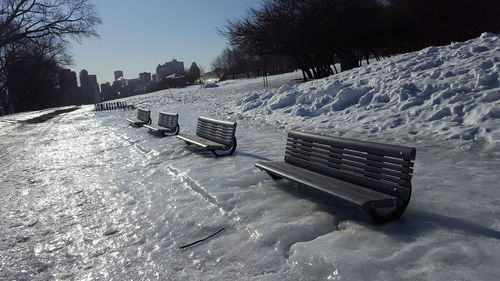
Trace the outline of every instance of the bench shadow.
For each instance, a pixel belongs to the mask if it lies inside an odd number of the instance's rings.
[[[445,229],[451,232],[461,233],[478,237],[485,237],[500,240],[500,231],[495,230],[474,222],[465,219],[427,211],[410,207],[410,209],[405,212],[400,220],[394,222],[394,227],[388,228],[385,230],[395,236],[417,237],[425,234],[428,232],[439,229]]]
[[[236,156],[240,156],[252,158],[259,160],[266,161],[272,161],[271,159],[261,156],[245,152],[237,151],[236,151],[234,155]]]
[[[148,130],[148,134],[156,137],[157,138],[164,138],[169,136],[162,134],[164,133],[159,133]]]
[[[188,145],[184,147],[189,150],[191,152],[199,154],[201,156],[208,158],[212,158],[216,160],[228,157],[231,158],[240,156],[252,158],[259,160],[266,161],[273,161],[270,159],[257,155],[245,152],[237,151],[232,155],[217,156],[217,157],[211,152],[210,151],[203,148],[201,148],[195,145]]]
[[[432,212],[412,207],[411,202],[409,207],[400,219],[381,225],[376,225],[368,215],[359,209],[356,205],[346,202],[326,193],[292,182],[285,180],[279,180],[274,182],[276,187],[298,198],[306,199],[316,203],[321,210],[331,214],[336,218],[338,222],[346,220],[352,220],[363,224],[372,230],[383,232],[393,237],[402,241],[413,241],[438,230],[442,229],[456,233],[461,233],[478,237],[485,237],[500,240],[500,231],[492,229],[477,223],[465,219]]]

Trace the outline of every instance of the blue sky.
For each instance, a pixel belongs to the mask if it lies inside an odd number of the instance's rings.
[[[136,78],[140,72],[155,72],[156,66],[174,58],[183,62],[188,69],[193,61],[202,66],[208,71],[212,62],[222,51],[227,45],[227,40],[216,32],[217,28],[222,28],[227,19],[235,19],[243,17],[249,8],[260,6],[261,0],[123,0],[92,0],[96,7],[104,23],[97,28],[100,38],[83,40],[80,44],[75,43],[71,50],[75,63],[70,68],[78,73],[81,69],[85,69],[91,74],[96,74],[99,82],[113,81],[113,70],[123,70],[125,78]]]

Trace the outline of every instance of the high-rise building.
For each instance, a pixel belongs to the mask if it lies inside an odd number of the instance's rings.
[[[77,76],[75,72],[68,69],[60,69],[57,74],[57,82],[59,90],[59,98],[61,105],[81,104],[81,100],[79,100],[80,96],[77,81]]]
[[[101,91],[102,101],[110,100],[115,98],[115,94],[110,82],[107,82],[100,85]]]
[[[118,70],[116,71],[114,71],[114,77],[115,81],[122,77],[122,78],[124,77],[123,72],[124,71]]]
[[[145,84],[143,85],[148,85],[151,81],[151,73],[147,72],[142,72],[144,73],[139,73],[139,80],[140,80]]]
[[[82,70],[79,75],[80,81],[81,91],[83,95],[83,103],[89,104],[101,101],[101,97],[96,75],[89,75],[87,71],[86,70]]]
[[[87,71],[84,69],[80,71],[79,77],[80,83],[80,87],[84,89],[87,89],[89,84],[88,79],[88,71]]]
[[[82,96],[78,98],[83,104],[87,104],[94,103],[95,101],[90,84],[89,76],[88,71],[84,69],[80,71],[79,77],[81,90],[79,94]]]
[[[175,59],[173,59],[173,60],[162,65],[158,65],[156,69],[156,72],[158,81],[162,81],[163,80],[168,76],[172,74],[182,74],[185,72],[184,69],[184,63]]]
[[[89,75],[89,82],[91,90],[92,95],[94,100],[93,103],[97,102],[101,102],[101,95],[98,82],[97,81],[97,76],[95,75]]]

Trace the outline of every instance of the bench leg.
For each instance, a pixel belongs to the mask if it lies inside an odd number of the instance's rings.
[[[382,224],[400,218],[400,217],[407,207],[409,202],[408,200],[401,205],[390,208],[373,208],[368,210],[367,212],[369,216],[373,219],[376,224]]]
[[[236,149],[237,145],[237,141],[235,137],[234,139],[233,137],[232,144],[231,148],[230,148],[228,153],[221,153],[220,151],[216,150],[209,150],[217,157],[219,156],[232,155]]]
[[[178,135],[178,134],[180,130],[180,127],[177,123],[176,129],[174,133],[174,135]],[[165,132],[161,133],[165,136],[170,136],[172,133]],[[189,145],[188,141],[187,143],[186,141],[185,143]]]

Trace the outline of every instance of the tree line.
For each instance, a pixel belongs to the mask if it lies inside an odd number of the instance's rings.
[[[495,0],[337,0],[268,0],[263,2],[259,8],[250,9],[246,17],[228,22],[220,32],[227,38],[231,46],[222,53],[213,63],[212,68],[224,70],[226,75],[237,73],[260,72],[267,62],[290,65],[303,71],[304,80],[328,76],[338,72],[335,63],[340,63],[340,71],[346,70],[359,66],[361,60],[372,58],[379,59],[390,55],[418,50],[431,45],[442,45],[477,37],[483,32],[500,33],[500,22],[498,18],[500,11],[500,2]],[[251,66],[260,70],[247,69]]]
[[[97,15],[94,5],[87,0],[0,0],[0,107],[5,111],[10,107],[9,111],[18,112],[60,105],[60,91],[58,87],[58,74],[62,67],[71,63],[71,58],[68,54],[67,49],[71,41],[96,36],[96,26],[102,22]]]

